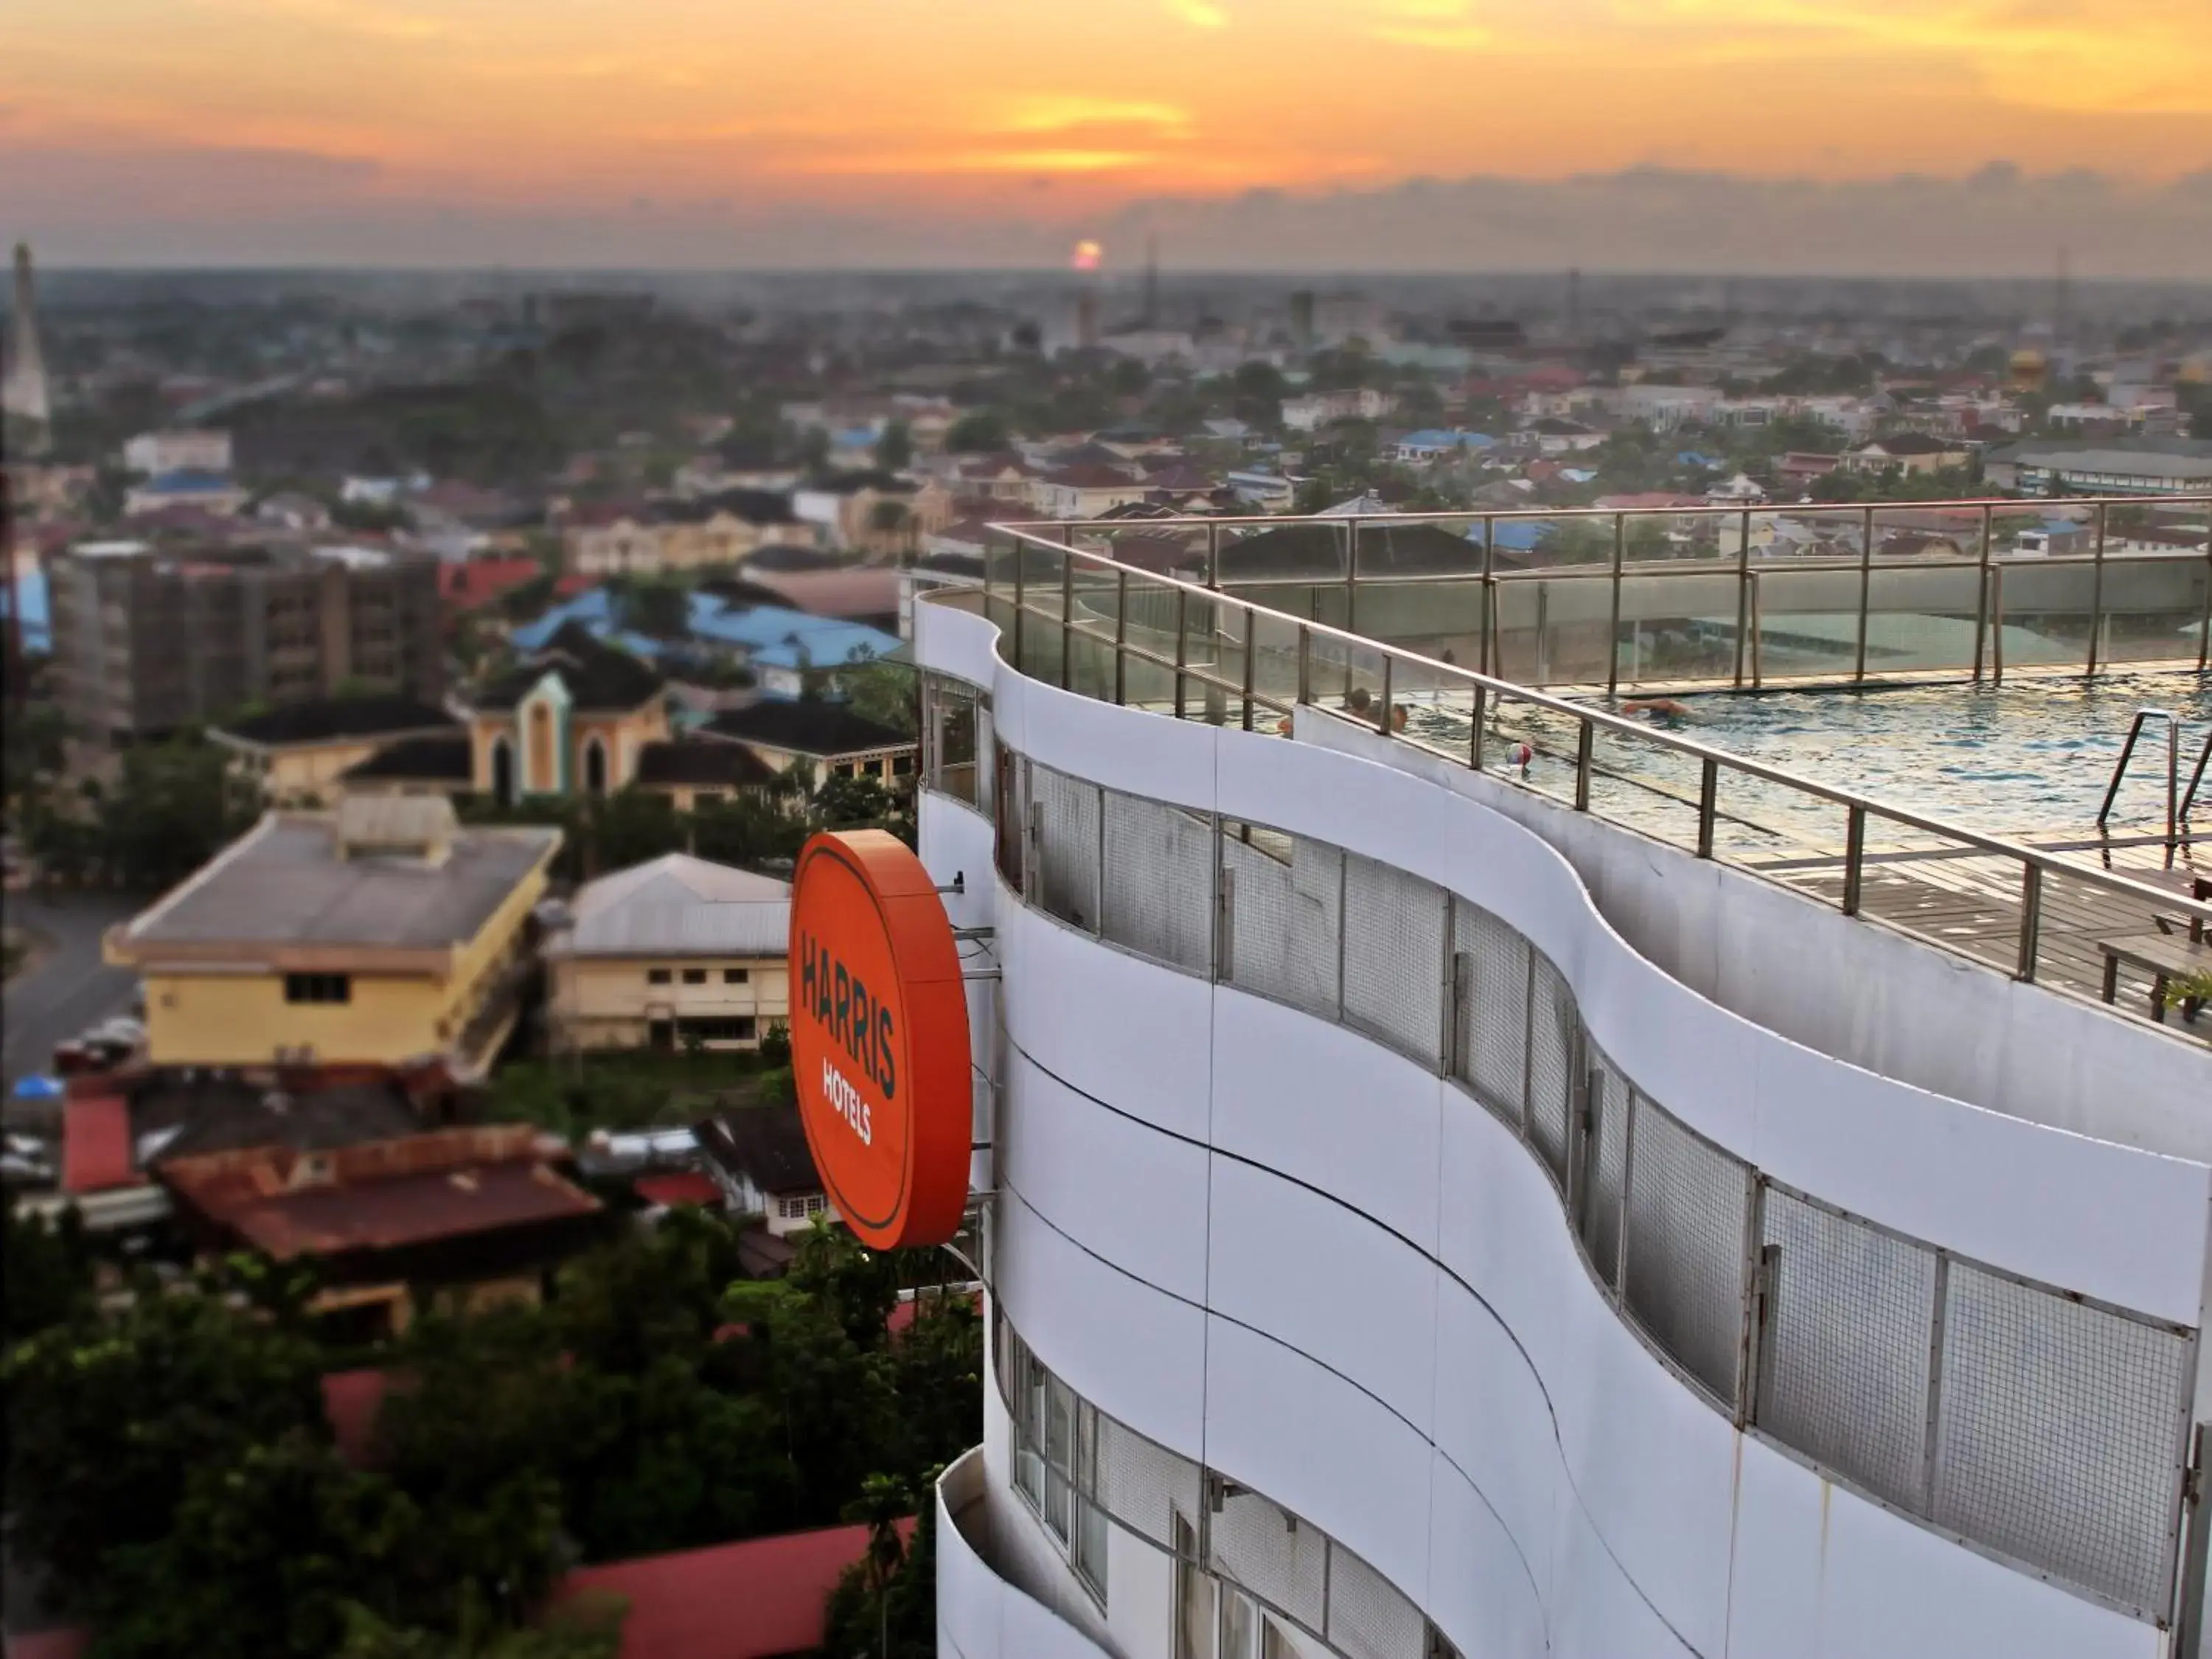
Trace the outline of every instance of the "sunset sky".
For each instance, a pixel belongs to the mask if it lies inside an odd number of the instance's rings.
[[[963,242],[1005,264],[1164,202],[1180,216],[1261,187],[1324,201],[1395,194],[1407,179],[1560,181],[1583,174],[1712,173],[1850,191],[1901,174],[2101,175],[2058,182],[2151,222],[2179,201],[2190,222],[2168,249],[2188,276],[2200,234],[2212,261],[2212,0],[847,0],[816,8],[786,0],[3,0],[0,36],[0,234],[32,235],[64,262],[560,259],[585,263],[951,263]]]

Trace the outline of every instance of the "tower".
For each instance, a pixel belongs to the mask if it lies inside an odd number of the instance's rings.
[[[1158,257],[1157,235],[1148,235],[1146,245],[1146,261],[1144,282],[1142,309],[1143,327],[1151,331],[1158,326]]]
[[[2069,321],[2070,282],[2069,248],[2062,242],[2057,249],[2052,307],[2052,339],[2054,347],[2063,346],[2065,343]]]
[[[1578,268],[1571,268],[1567,274],[1565,308],[1565,331],[1569,343],[1580,343],[1582,332],[1581,319],[1582,301],[1581,292],[1582,275]]]
[[[51,437],[51,406],[38,336],[32,263],[28,245],[19,243],[15,249],[13,316],[5,376],[0,379],[0,412],[28,428],[24,446],[30,453],[43,453]]]

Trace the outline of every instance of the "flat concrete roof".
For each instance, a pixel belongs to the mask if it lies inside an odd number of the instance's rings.
[[[210,864],[121,931],[117,942],[134,954],[151,955],[169,945],[188,957],[204,947],[239,945],[441,951],[470,940],[561,841],[557,829],[520,826],[460,830],[441,861],[381,853],[342,856],[336,823],[327,816],[271,813]]]

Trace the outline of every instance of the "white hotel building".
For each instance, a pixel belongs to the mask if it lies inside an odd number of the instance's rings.
[[[1102,563],[1061,570],[1037,544],[1016,605],[1003,553],[990,592],[939,594],[916,607],[915,655],[926,675],[921,846],[958,927],[987,930],[969,996],[980,1068],[977,1157],[992,1330],[984,1440],[939,1485],[939,1650],[950,1659],[1237,1659],[1338,1654],[1354,1659],[2148,1659],[2176,1653],[2202,1595],[2196,1427],[2212,1410],[2200,1345],[2212,1227],[2212,1023],[2166,1027],[2056,986],[2056,927],[2038,905],[2074,875],[2025,860],[2025,973],[2007,973],[1871,915],[1874,866],[1851,859],[1846,905],[1786,887],[1714,848],[1714,787],[1656,830],[1589,811],[1591,760],[1632,739],[1616,726],[1537,722],[1538,771],[1517,783],[1498,740],[1481,766],[1343,713],[1348,681],[1407,696],[1419,663]],[[2145,890],[2087,872],[2083,891],[2124,912]],[[1850,814],[1855,853],[1885,842],[1864,808]]]

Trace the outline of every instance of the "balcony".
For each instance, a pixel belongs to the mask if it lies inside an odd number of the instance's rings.
[[[1108,1659],[1108,1650],[1009,1580],[995,1564],[999,1553],[981,1448],[977,1446],[946,1468],[937,1486],[937,1559],[939,1653],[951,1659]],[[1009,1515],[1003,1523],[1022,1524]]]
[[[994,626],[933,603],[917,620],[925,690],[924,855],[992,889],[1012,1067],[995,1289],[1040,1360],[1069,1380],[1075,1421],[1122,1419],[1169,1454],[1251,1484],[1279,1504],[1278,1530],[1342,1528],[1347,1553],[1472,1650],[1595,1652],[1588,1632],[1668,1632],[1650,1650],[1789,1651],[1745,1631],[1843,1629],[1829,1651],[1931,1652],[1923,1612],[1972,1608],[2008,1652],[2155,1650],[2184,1597],[2185,1504],[2208,1194],[2201,1125],[2191,1158],[2147,1157],[2115,1109],[2100,1124],[2049,1121],[2143,1086],[2126,1061],[2101,1085],[2059,1063],[2032,1087],[1981,1075],[1986,1112],[1912,1085],[1899,1073],[1928,1063],[1911,1043],[1863,1070],[1849,1042],[1807,1048],[1632,949],[1551,835],[1577,821],[1625,864],[1657,865],[1632,826],[1605,825],[1582,802],[1486,811],[1504,795],[1462,757],[1329,712],[1294,677],[1272,693],[1185,646],[1165,663],[1051,602],[1024,613],[994,606]],[[2203,1097],[2201,1051],[2013,981],[2045,1024],[2170,1077],[2175,1100]],[[1840,928],[1866,926],[1790,895],[1793,926],[1778,940],[1718,926],[1711,935],[1802,984]],[[1705,903],[1725,919],[1767,885],[1749,871],[1705,882],[1678,910]],[[1440,1555],[1447,1480],[1466,1488],[1453,1550],[1480,1534],[1492,1558]],[[1650,1610],[1607,1626],[1592,1612],[1626,1581]],[[1287,618],[1292,664],[1320,659],[1310,623]],[[1276,621],[1247,610],[1216,632],[1264,640]],[[2107,1181],[2174,1185],[2140,1205],[2105,1190]],[[1026,1433],[1048,1470],[1057,1442],[1049,1413]],[[1956,966],[1926,1017],[1960,1018]],[[1047,1474],[1030,1531],[1052,1534]],[[1109,572],[1121,596],[1150,579],[1125,567]],[[1195,587],[1173,603],[1187,613],[1221,597]]]

